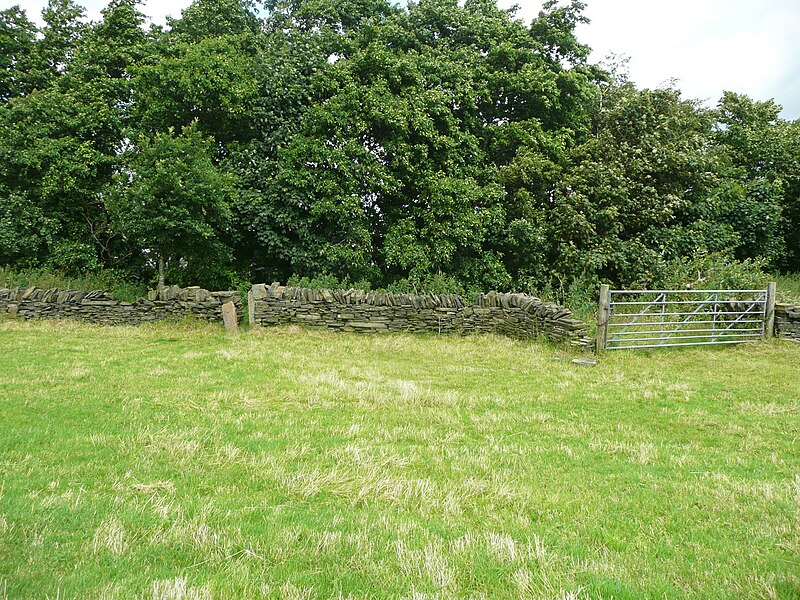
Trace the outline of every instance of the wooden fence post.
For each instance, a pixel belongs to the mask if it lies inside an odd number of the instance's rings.
[[[610,289],[608,285],[602,284],[600,288],[597,321],[596,348],[596,352],[599,353],[605,349],[606,343],[607,327],[610,309],[609,302],[610,295],[609,291]]]
[[[776,300],[776,282],[769,282],[768,285],[765,306],[764,335],[765,338],[769,338],[773,337],[774,333],[775,306]]]

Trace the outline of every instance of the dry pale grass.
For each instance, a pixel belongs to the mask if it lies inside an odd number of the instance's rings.
[[[193,587],[188,584],[188,579],[184,577],[179,577],[171,580],[158,580],[153,582],[152,589],[152,600],[209,600],[213,597],[211,591],[206,587]]]
[[[95,531],[92,544],[92,548],[93,552],[97,553],[103,550],[107,551],[115,555],[123,555],[128,549],[127,532],[124,526],[116,517],[112,515],[102,522]]]

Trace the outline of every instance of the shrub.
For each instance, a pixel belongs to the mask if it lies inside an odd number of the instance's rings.
[[[676,259],[667,263],[662,279],[657,284],[666,289],[764,289],[770,279],[765,270],[767,261],[763,259],[747,259],[740,261],[732,258],[728,252],[709,253],[705,251],[700,251],[692,257]]]

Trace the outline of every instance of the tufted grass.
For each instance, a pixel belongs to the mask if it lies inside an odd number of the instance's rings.
[[[158,324],[139,328],[103,328],[73,323],[26,323],[4,320],[0,330],[0,598],[144,598],[151,599],[263,598],[800,598],[800,346],[779,341],[734,348],[606,353],[594,368],[551,359],[564,356],[560,348],[501,339],[390,335],[370,337],[286,328],[251,331],[231,339],[214,326]]]
[[[771,276],[770,279],[776,282],[777,288],[777,293],[778,301],[787,303],[800,305],[800,273]]]

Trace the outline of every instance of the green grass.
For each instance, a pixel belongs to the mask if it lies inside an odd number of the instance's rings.
[[[0,288],[33,287],[48,289],[99,290],[108,290],[112,292],[117,300],[130,302],[147,295],[147,284],[127,281],[118,273],[107,271],[96,273],[90,273],[80,276],[70,276],[59,271],[45,268],[24,269],[20,270],[0,266]]]
[[[769,278],[776,283],[777,296],[779,301],[789,303],[800,305],[800,273],[794,273],[796,274],[776,275]]]
[[[398,335],[367,337],[286,328],[254,331],[229,339],[215,326],[159,325],[137,328],[0,321],[0,598],[327,598],[332,597],[613,598],[800,598],[800,346],[778,341],[740,347],[604,354],[595,368],[555,361],[562,349],[498,338],[415,337]]]

